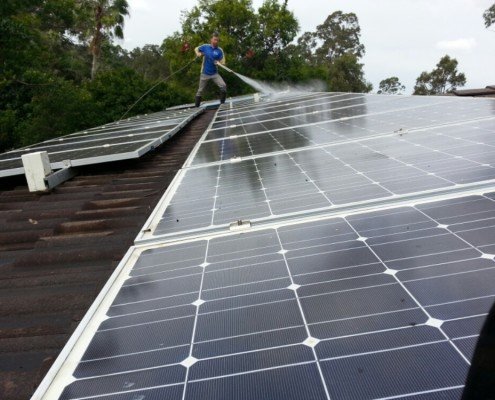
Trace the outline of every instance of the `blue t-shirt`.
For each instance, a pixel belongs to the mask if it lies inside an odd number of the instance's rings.
[[[204,54],[203,64],[202,69],[202,73],[208,75],[213,75],[219,72],[216,65],[215,66],[215,61],[219,61],[223,59],[224,55],[223,50],[219,47],[215,48],[209,44],[204,44],[197,49]]]

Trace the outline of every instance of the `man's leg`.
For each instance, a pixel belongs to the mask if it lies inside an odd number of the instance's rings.
[[[197,107],[199,107],[201,103],[202,97],[201,97],[205,89],[208,82],[209,78],[207,75],[203,74],[201,74],[200,77],[199,85],[197,93],[196,92],[195,105]]]
[[[217,73],[218,74],[213,75],[212,80],[213,78],[214,83],[219,87],[221,94],[220,100],[221,104],[225,103],[226,98],[227,88],[226,84],[222,77]]]

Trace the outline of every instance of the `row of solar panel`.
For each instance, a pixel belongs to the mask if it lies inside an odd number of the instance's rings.
[[[166,111],[110,124],[65,136],[5,153],[0,155],[0,176],[10,176],[24,173],[21,156],[32,152],[47,151],[53,168],[61,168],[65,160],[70,160],[73,166],[78,166],[139,157],[161,144],[170,138],[202,110],[194,109],[195,110],[172,111]]]
[[[180,183],[156,227],[155,235],[172,233],[230,223],[238,219],[258,219],[323,208],[330,209],[339,205],[406,195],[435,189],[456,188],[460,185],[493,180],[495,176],[495,119],[474,122],[364,140],[358,140],[326,146],[314,146],[309,149],[300,149],[308,141],[298,134],[282,134],[278,137],[271,135],[270,141],[262,138],[258,141],[246,138],[242,149],[229,146],[230,142],[215,142],[215,153],[227,161],[238,155],[249,158],[235,163],[229,162],[182,170]],[[194,160],[204,158],[203,144]]]
[[[146,398],[189,399],[205,398],[224,399],[366,399],[408,395],[426,399],[431,392],[454,399],[460,393],[481,325],[495,296],[492,283],[495,278],[495,193],[484,196],[475,196],[342,218],[330,219],[237,235],[138,249],[127,267],[129,276],[118,293],[74,373],[76,380],[64,390],[61,399],[97,398],[122,399]]]

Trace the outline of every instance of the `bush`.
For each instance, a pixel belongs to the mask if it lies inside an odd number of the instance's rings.
[[[100,123],[101,119],[93,102],[90,94],[87,90],[78,87],[69,81],[59,80],[52,85],[41,87],[37,89],[29,104],[25,106],[26,118],[17,126],[15,134],[20,137],[22,145],[27,145],[77,131]]]

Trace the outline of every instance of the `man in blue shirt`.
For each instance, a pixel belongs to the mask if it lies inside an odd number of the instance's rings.
[[[209,81],[211,80],[219,87],[221,94],[221,100],[222,105],[225,101],[226,97],[226,84],[218,72],[217,64],[220,63],[225,66],[225,55],[222,49],[218,45],[219,41],[219,37],[218,33],[214,33],[210,41],[210,44],[204,44],[196,48],[195,51],[197,57],[203,57],[199,87],[196,96],[195,103],[196,107],[199,107],[201,103],[201,97]]]

